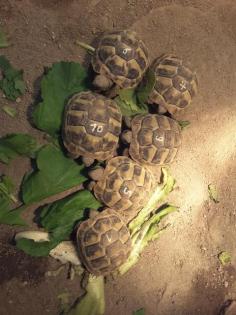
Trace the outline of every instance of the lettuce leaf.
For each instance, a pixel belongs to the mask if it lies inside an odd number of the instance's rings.
[[[36,141],[33,137],[27,134],[17,133],[19,134],[9,134],[2,138],[0,138],[0,162],[2,162],[6,164],[8,164],[15,158],[20,155],[22,156],[31,157],[31,158],[35,157],[36,153],[39,148],[39,146]]]
[[[0,87],[3,91],[7,98],[13,101],[14,101],[21,95],[25,93],[26,86],[25,85],[23,78],[23,70],[17,70],[11,66],[10,62],[8,60],[5,56],[0,56],[0,68],[2,71],[3,77],[1,81],[0,79]]]
[[[61,242],[65,240],[69,239],[72,232],[76,223],[84,218],[84,211],[89,208],[96,209],[100,207],[101,205],[90,192],[86,190],[82,190],[74,194],[63,199],[46,206],[41,210],[40,218],[40,222],[43,228],[48,231],[50,236],[48,241],[36,242],[31,239],[22,238],[17,240],[17,247],[32,256],[48,256],[51,250],[55,247]]]
[[[42,101],[36,107],[33,113],[33,119],[35,124],[37,128],[42,130],[48,133],[53,136],[57,135],[60,131],[64,109],[65,104],[69,97],[75,93],[88,89],[87,79],[87,75],[83,67],[79,63],[71,62],[66,62],[62,61],[64,62],[55,63],[45,76],[43,78],[41,84],[41,93]]]
[[[84,166],[79,164],[73,160],[65,156],[62,151],[57,148],[51,144],[45,146],[38,152],[36,162],[37,166],[36,170],[25,175],[22,184],[22,197],[25,204],[29,204],[40,201],[48,197],[64,191],[69,189],[82,183],[87,179],[83,174],[84,170]]]

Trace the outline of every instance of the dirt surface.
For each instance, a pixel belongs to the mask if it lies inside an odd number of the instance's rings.
[[[171,225],[161,238],[150,245],[143,254],[139,262],[127,275],[106,283],[106,315],[131,315],[133,311],[143,307],[148,315],[217,315],[224,301],[236,298],[236,252],[235,239],[236,217],[236,66],[236,3],[232,0],[175,0],[142,0],[88,0],[0,0],[0,23],[10,38],[12,45],[2,51],[16,67],[24,69],[28,90],[20,103],[11,105],[18,109],[19,115],[17,119],[11,119],[0,110],[0,136],[13,132],[28,132],[41,139],[42,134],[32,127],[28,119],[29,108],[39,91],[39,80],[45,66],[49,66],[56,61],[65,60],[84,61],[84,51],[73,43],[78,39],[90,43],[97,34],[105,30],[128,28],[136,30],[148,46],[152,58],[166,52],[173,52],[190,62],[197,72],[199,83],[199,92],[192,105],[183,112],[178,115],[177,119],[188,120],[192,123],[183,131],[183,144],[176,161],[172,166],[172,172],[177,182],[177,189],[171,194],[171,202],[181,207],[179,212],[171,215],[168,219]],[[10,242],[17,229],[1,226],[0,241],[0,315],[38,315],[44,314],[57,315],[60,310],[58,295],[68,291],[74,299],[80,292],[78,280],[68,280],[66,268],[58,277],[45,277],[45,272],[57,268],[59,264],[50,258],[41,259],[31,258],[16,250]],[[19,184],[23,175],[30,168],[30,162],[25,159],[17,159],[8,167],[0,164],[0,172],[11,175]],[[209,200],[207,189],[209,183],[216,184],[220,202],[216,204]],[[232,254],[232,263],[226,267],[221,266],[217,257],[224,249]],[[0,107],[7,104],[6,100],[0,95]],[[32,210],[24,217],[32,218]]]

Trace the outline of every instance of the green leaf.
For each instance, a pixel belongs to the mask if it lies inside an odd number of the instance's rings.
[[[144,104],[148,102],[148,99],[150,95],[154,88],[156,81],[156,77],[154,71],[149,68],[145,75],[144,79],[143,80],[143,84],[140,85],[137,92],[137,97],[140,104]]]
[[[133,312],[133,315],[145,315],[145,312],[143,308],[141,309],[140,309],[136,311]]]
[[[20,216],[20,215],[24,209],[25,208],[21,207],[17,209],[11,210],[11,205],[12,201],[15,202],[17,201],[15,197],[14,197],[12,193],[14,189],[14,185],[12,181],[9,177],[5,176],[4,175],[1,179],[0,184],[0,224],[16,225],[20,225],[22,226],[26,225],[25,223]]]
[[[123,116],[133,116],[137,114],[141,114],[149,112],[148,111],[148,107],[145,105],[139,105],[137,101],[137,98],[135,93],[135,89],[123,89],[119,91],[119,96],[116,97],[115,100],[120,108]]]
[[[0,161],[7,164],[13,159],[20,155],[30,157],[34,157],[38,149],[38,145],[36,141],[32,136],[26,134],[22,134],[21,133],[17,134],[11,134],[4,137],[0,139]]]
[[[231,256],[228,252],[224,251],[222,252],[218,255],[218,257],[220,261],[223,266],[228,264],[231,263]]]
[[[84,218],[84,210],[88,208],[98,209],[101,205],[89,191],[84,190],[76,193],[61,200],[55,202],[50,205],[45,206],[41,211],[40,218],[40,222],[43,227],[49,232],[50,236],[50,241],[36,242],[30,239],[26,239],[22,238],[17,240],[17,247],[32,256],[48,256],[50,251],[55,247],[61,242],[69,238],[73,230],[76,223]]]
[[[21,213],[25,210],[23,207],[18,208],[20,209],[14,209],[12,210],[11,211],[9,203],[7,206],[6,202],[4,205],[4,201],[0,198],[1,205],[0,208],[0,222],[1,224],[14,225],[21,226],[25,226],[27,225],[24,220],[20,217]]]
[[[3,105],[2,110],[11,117],[14,118],[17,116],[17,110],[14,108],[8,106],[4,106]]]
[[[23,200],[25,204],[30,204],[44,199],[48,197],[64,191],[69,189],[80,184],[86,180],[86,178],[83,174],[84,166],[79,164],[73,160],[69,158],[64,156],[63,152],[51,144],[44,147],[38,152],[36,161],[37,165],[37,170],[33,172],[26,174],[23,180],[22,187],[22,194]]]
[[[208,187],[208,191],[210,199],[214,201],[215,203],[219,203],[217,190],[215,185],[213,184],[209,184]]]
[[[78,303],[67,313],[64,313],[64,315],[104,315],[105,311],[105,304],[104,283],[104,277],[102,276],[96,277],[90,274],[89,275],[88,283],[86,287],[86,292],[85,296],[80,299]]]
[[[0,48],[5,48],[9,46],[9,44],[3,31],[0,29]]]
[[[4,196],[7,199],[11,200],[16,203],[17,202],[16,198],[12,195],[12,191],[13,192],[15,187],[13,182],[12,181],[10,177],[4,175],[4,176],[1,177],[0,188],[0,194]]]
[[[30,239],[23,238],[17,240],[16,243],[17,248],[23,251],[27,254],[35,257],[48,256],[51,250],[58,244],[56,240],[46,241],[40,242],[36,242]]]
[[[180,126],[182,130],[188,126],[189,124],[190,126],[190,121],[180,121],[182,120],[178,121],[178,123]]]
[[[75,222],[82,219],[84,215],[84,210],[89,208],[95,209],[99,208],[101,205],[95,198],[91,192],[87,190],[82,190],[73,195],[63,199],[55,202],[49,206],[44,207],[41,212],[40,221],[43,227],[49,232],[60,236],[61,239],[64,240],[68,238],[73,229]]]
[[[0,70],[1,68],[3,74],[3,78],[0,82],[0,87],[3,91],[7,98],[14,101],[15,100],[21,95],[24,94],[25,90],[25,84],[23,80],[23,71],[14,69],[6,58],[5,56],[0,56]]]
[[[59,63],[55,63],[49,71],[42,80],[41,85],[41,96],[43,101],[37,105],[34,111],[33,116],[34,122],[37,128],[47,132],[51,135],[54,135],[60,132],[62,121],[65,103],[69,97],[73,94],[87,89],[88,87],[86,83],[87,79],[87,75],[85,71],[82,66],[78,63],[72,62],[61,62]]]

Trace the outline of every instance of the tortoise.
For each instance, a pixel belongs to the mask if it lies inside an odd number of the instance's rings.
[[[131,130],[125,130],[122,134],[122,141],[129,145],[129,154],[134,161],[147,165],[153,166],[154,165],[162,165],[172,163],[181,144],[181,129],[179,125],[175,120],[164,115],[152,114],[141,114],[136,116],[131,120],[130,125]]]
[[[119,215],[115,210],[107,208],[101,212],[99,212],[80,224],[77,230],[76,237],[78,252],[81,261],[88,271],[96,276],[108,274],[112,272],[125,262],[131,251],[131,237],[128,228]]]
[[[137,86],[142,79],[143,76],[149,65],[148,52],[146,47],[142,40],[139,39],[134,31],[126,30],[110,32],[104,34],[101,38],[100,38],[92,60],[92,65],[95,72],[99,74],[95,77],[94,84],[99,90],[106,91],[114,84],[121,88],[133,88]]]
[[[172,54],[165,54],[154,60],[151,68],[155,72],[156,80],[154,88],[149,96],[148,102],[152,104],[158,105],[158,113],[163,113],[168,112],[173,115],[173,114],[189,105],[197,92],[197,88],[198,84],[196,74],[195,72],[191,71],[189,67],[178,57]]]
[[[117,211],[122,217],[126,223],[127,223],[134,218],[149,199],[153,189],[155,180],[151,172],[143,166],[133,161],[129,158],[124,156],[118,156],[110,159],[107,163],[105,169],[101,169],[100,180],[98,175],[97,180],[93,188],[96,198],[107,206]],[[95,179],[92,171],[88,173],[92,179]]]
[[[87,166],[91,165],[94,161],[96,159],[100,161],[104,161],[113,156],[117,146],[121,129],[122,116],[120,110],[117,105],[113,100],[109,99],[102,95],[89,91],[74,94],[69,101],[65,109],[64,117],[63,136],[63,142],[71,157],[75,159],[82,155],[83,161]]]

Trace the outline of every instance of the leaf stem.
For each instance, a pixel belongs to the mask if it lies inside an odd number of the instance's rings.
[[[95,48],[85,43],[78,40],[76,40],[76,44],[92,53],[96,52],[95,51]]]
[[[19,202],[18,201],[13,194],[10,194],[9,196],[11,200],[15,203]]]

